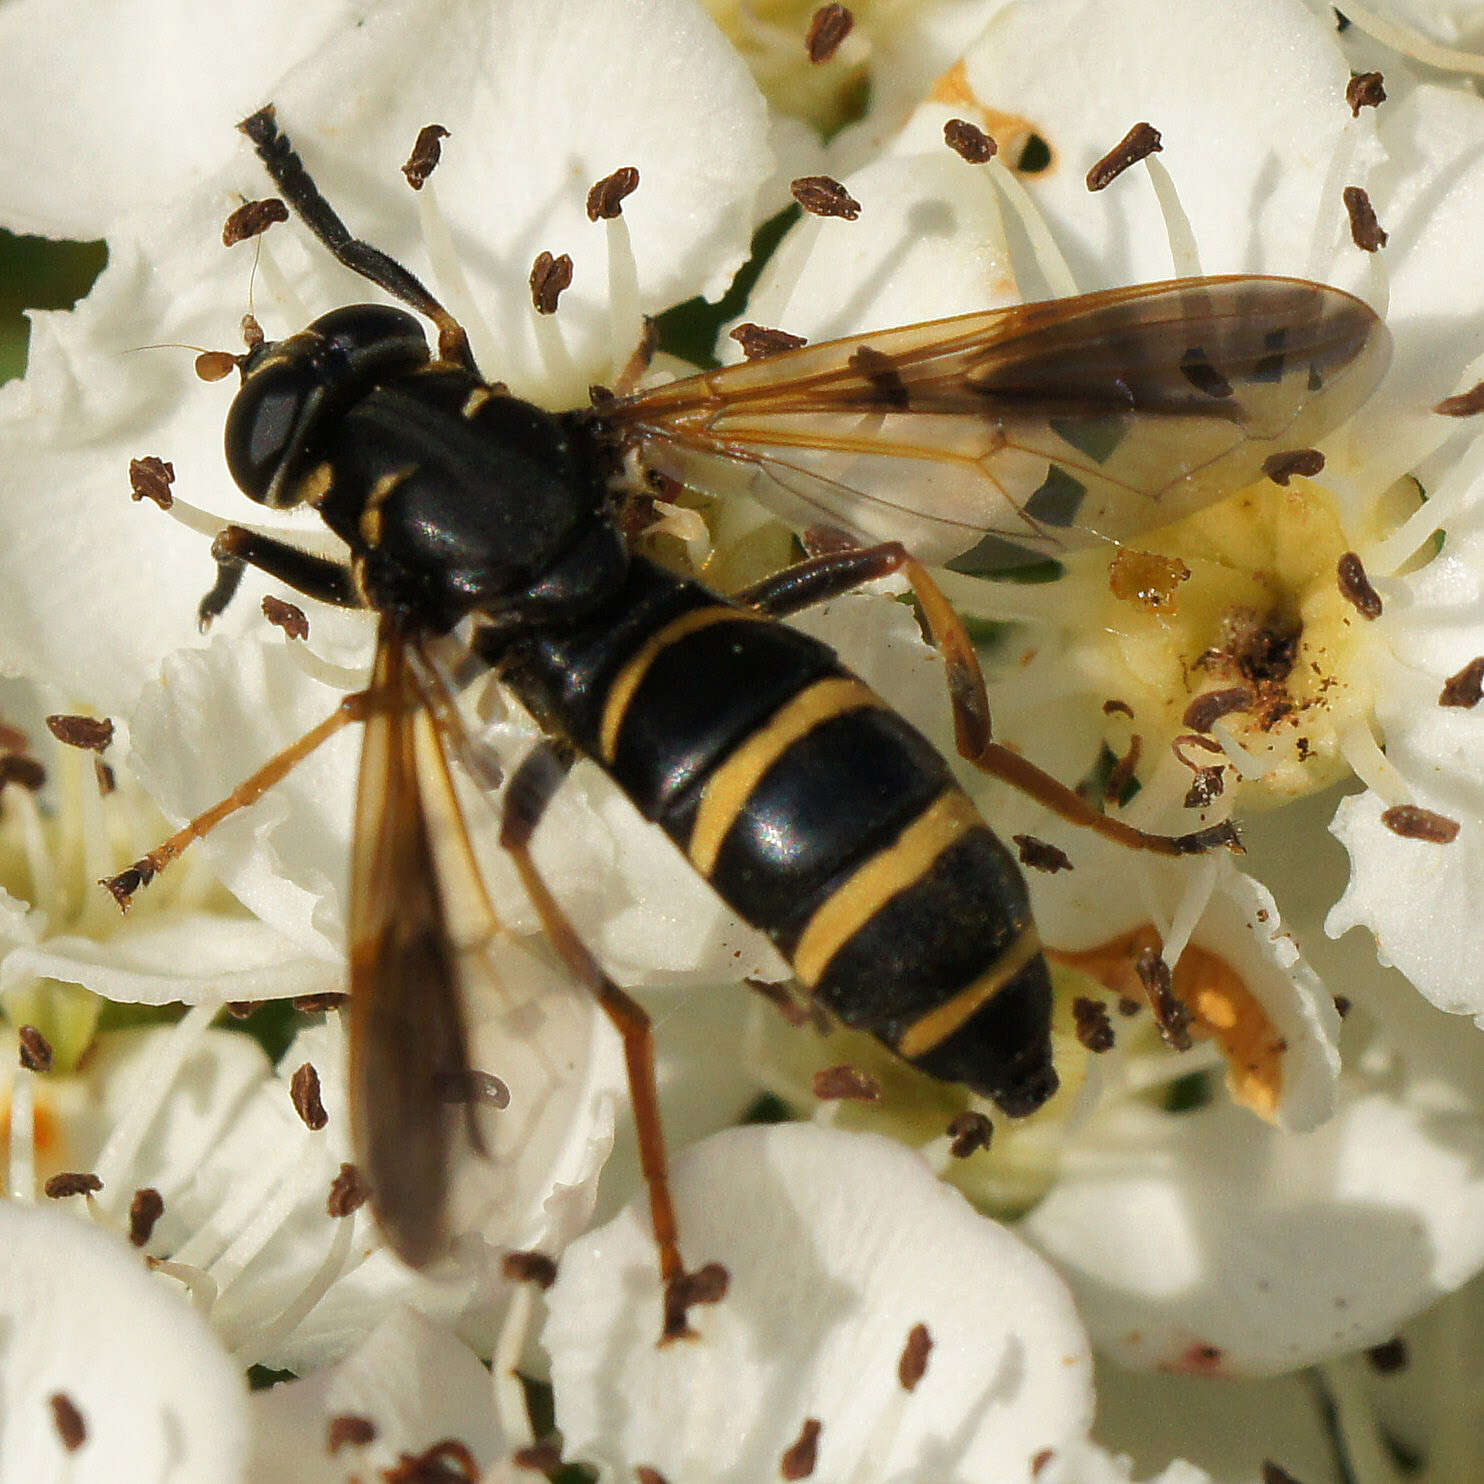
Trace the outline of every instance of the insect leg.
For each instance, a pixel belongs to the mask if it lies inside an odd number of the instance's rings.
[[[305,551],[288,543],[233,524],[218,532],[211,549],[219,573],[216,583],[199,603],[198,620],[203,631],[224,611],[236,593],[246,566],[254,566],[312,598],[341,607],[364,607],[349,566]]]
[[[992,741],[990,713],[982,669],[963,622],[927,570],[896,542],[870,547],[833,550],[788,568],[737,594],[737,598],[774,616],[784,616],[843,593],[864,582],[900,571],[911,582],[933,641],[944,658],[958,753],[980,770],[1007,783],[1064,818],[1126,846],[1172,856],[1195,854],[1220,846],[1241,849],[1234,827],[1228,822],[1178,836],[1149,833],[1095,810],[1083,797],[1016,752]]]
[[[285,134],[279,132],[271,103],[237,125],[249,139],[274,182],[307,227],[341,263],[431,319],[439,329],[439,356],[477,373],[466,332],[417,277],[383,251],[353,236],[321,193]]]
[[[687,1304],[720,1295],[698,1292],[697,1277],[685,1271],[678,1245],[678,1228],[669,1187],[667,1153],[658,1099],[652,1025],[644,1009],[611,980],[586,948],[534,864],[530,847],[535,828],[570,766],[571,758],[550,744],[541,743],[521,762],[505,792],[501,844],[509,851],[551,943],[572,972],[588,986],[622,1038],[639,1143],[641,1166],[646,1183],[665,1296],[665,1316],[661,1342],[691,1334],[686,1317]]]

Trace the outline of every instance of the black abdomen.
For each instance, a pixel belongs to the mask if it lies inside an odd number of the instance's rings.
[[[840,665],[828,646],[636,558],[627,585],[604,612],[580,630],[520,645],[505,675],[533,709],[612,775],[646,817],[659,824],[739,916],[766,932],[790,961],[803,984],[845,1023],[867,1030],[933,1075],[968,1084],[1016,1115],[1034,1110],[1056,1087],[1049,1042],[1050,986],[1018,866],[952,779],[943,758],[920,734]]]

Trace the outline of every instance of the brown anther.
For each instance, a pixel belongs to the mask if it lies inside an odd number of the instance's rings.
[[[1318,475],[1324,467],[1325,461],[1322,453],[1314,449],[1299,449],[1273,454],[1266,459],[1262,466],[1264,476],[1280,486],[1286,487],[1293,476],[1310,478]]]
[[[729,332],[729,337],[738,343],[747,361],[758,361],[786,351],[800,348],[808,343],[806,337],[799,336],[777,329],[766,327],[750,322],[743,322]]]
[[[1188,1007],[1174,994],[1172,971],[1160,954],[1152,949],[1143,949],[1135,960],[1135,969],[1144,988],[1162,1039],[1172,1050],[1188,1051],[1193,1043],[1190,1029],[1190,1013]]]
[[[1382,811],[1381,822],[1385,827],[1400,837],[1438,844],[1449,844],[1456,838],[1461,828],[1459,822],[1436,812],[1415,805],[1397,805]]]
[[[87,1429],[83,1415],[75,1403],[64,1392],[54,1392],[47,1398],[51,1410],[54,1427],[65,1451],[73,1454],[87,1441]]]
[[[64,745],[88,751],[101,752],[111,744],[114,734],[114,722],[106,717],[101,719],[69,714],[56,714],[46,717],[45,724],[55,739]]]
[[[1115,1043],[1115,1033],[1105,1004],[1097,999],[1079,996],[1074,999],[1072,1006],[1077,1041],[1090,1053],[1100,1054],[1111,1050]]]
[[[542,1441],[513,1450],[512,1461],[516,1467],[550,1476],[562,1467],[561,1449],[553,1442]]]
[[[1386,244],[1389,236],[1380,225],[1367,192],[1359,186],[1347,186],[1343,192],[1343,199],[1349,218],[1352,239],[1356,246],[1365,251],[1374,253]]]
[[[1271,1460],[1264,1460],[1261,1465],[1261,1484],[1300,1484],[1299,1480],[1285,1469]]]
[[[341,1413],[330,1418],[327,1427],[327,1443],[329,1455],[334,1456],[347,1446],[365,1447],[375,1440],[378,1430],[374,1422],[369,1418],[359,1414]]]
[[[271,226],[288,220],[289,214],[288,209],[282,200],[274,197],[262,200],[246,202],[230,214],[223,227],[222,238],[224,245],[230,247],[266,232]]]
[[[1205,764],[1196,762],[1185,756],[1182,748],[1195,747],[1209,754],[1220,754],[1223,750],[1219,742],[1210,737],[1194,733],[1178,735],[1171,743],[1171,749],[1178,760],[1193,771],[1201,771]]]
[[[419,192],[441,160],[441,140],[450,137],[448,130],[439,124],[428,124],[420,129],[408,158],[401,169],[410,187]]]
[[[946,1133],[951,1138],[950,1152],[953,1157],[963,1159],[982,1149],[989,1149],[993,1134],[993,1125],[986,1115],[977,1111],[967,1110],[954,1116],[947,1126]]]
[[[266,336],[255,316],[250,312],[243,315],[240,326],[245,345],[250,352],[265,342]]]
[[[142,1248],[148,1243],[158,1220],[165,1210],[161,1193],[153,1187],[142,1187],[135,1191],[129,1210],[129,1241],[137,1248]]]
[[[1143,742],[1141,734],[1136,733],[1131,736],[1129,749],[1115,764],[1104,783],[1103,794],[1104,800],[1109,803],[1121,803],[1134,780],[1137,767],[1141,758]]]
[[[1351,1001],[1347,996],[1334,995],[1333,1002],[1336,1012],[1341,1020],[1347,1018],[1353,1006]]]
[[[865,1071],[850,1065],[843,1064],[815,1071],[812,1081],[812,1089],[815,1097],[823,1101],[878,1101],[882,1095],[879,1083]]]
[[[443,1101],[450,1103],[483,1105],[502,1110],[510,1106],[511,1096],[508,1085],[494,1073],[481,1069],[467,1068],[460,1071],[445,1073],[437,1078],[437,1089]]]
[[[1226,716],[1247,709],[1254,701],[1254,694],[1247,686],[1236,686],[1201,693],[1192,699],[1182,716],[1182,723],[1197,733],[1208,733],[1216,722]]]
[[[350,1216],[366,1202],[370,1195],[370,1188],[355,1165],[350,1163],[342,1163],[338,1173],[331,1184],[326,1207],[328,1216],[338,1219]]]
[[[1380,1374],[1394,1374],[1406,1368],[1409,1363],[1409,1354],[1406,1340],[1399,1335],[1387,1341],[1369,1348],[1365,1351],[1366,1359],[1374,1370]]]
[[[638,187],[640,179],[638,170],[631,166],[624,166],[595,182],[588,192],[586,200],[586,213],[591,222],[622,216],[622,203]]]
[[[1126,702],[1120,699],[1107,699],[1102,706],[1102,711],[1106,716],[1123,715],[1131,719],[1135,714],[1132,707]]]
[[[1443,707],[1472,708],[1484,697],[1484,655],[1475,658],[1445,681],[1437,703]]]
[[[1352,551],[1342,555],[1337,562],[1338,585],[1342,596],[1367,620],[1373,620],[1379,617],[1383,610],[1382,600],[1370,582],[1358,554]]]
[[[851,370],[871,385],[878,399],[888,407],[898,410],[907,409],[910,400],[909,392],[893,359],[888,355],[868,345],[861,345],[852,353],[847,363]]]
[[[813,15],[805,39],[806,52],[811,63],[822,64],[832,59],[854,26],[854,17],[851,11],[843,5],[832,3],[821,6]]]
[[[820,1420],[812,1417],[805,1420],[798,1437],[780,1456],[779,1469],[781,1478],[787,1481],[795,1481],[807,1478],[813,1474],[817,1463],[818,1443],[822,1428]]]
[[[1383,75],[1377,70],[1352,75],[1347,84],[1345,96],[1353,116],[1357,118],[1362,107],[1378,107],[1386,98],[1383,82]]]
[[[635,1470],[636,1484],[670,1484],[665,1476],[658,1470],[648,1465],[636,1465]]]
[[[290,1085],[291,1102],[302,1122],[312,1131],[319,1131],[327,1126],[329,1119],[321,1098],[321,1086],[317,1071],[311,1063],[306,1062],[297,1068],[292,1075]]]
[[[1464,417],[1476,415],[1484,410],[1484,382],[1479,382],[1465,392],[1445,398],[1431,409],[1437,414],[1453,417]]]
[[[1102,190],[1126,170],[1152,153],[1162,151],[1161,133],[1147,122],[1139,122],[1132,127],[1119,143],[1093,165],[1086,175],[1087,190],[1094,192]]]
[[[824,1028],[818,1018],[823,1009],[810,1000],[802,1003],[792,994],[787,983],[766,981],[750,977],[744,980],[745,984],[776,1008],[787,1024],[796,1029],[811,1024]]]
[[[535,259],[529,281],[533,304],[539,314],[548,315],[555,312],[561,295],[571,284],[573,277],[573,262],[569,255],[563,254],[557,257],[543,250]]]
[[[1073,863],[1063,850],[1030,834],[1015,834],[1011,839],[1017,847],[1020,864],[1028,868],[1051,874],[1064,870],[1073,870]]]
[[[34,1073],[44,1074],[51,1071],[54,1063],[53,1048],[42,1032],[33,1025],[25,1024],[18,1027],[19,1062],[22,1067]]]
[[[820,175],[797,178],[791,182],[790,191],[794,198],[805,211],[815,216],[838,218],[849,221],[855,221],[860,215],[861,207],[840,182],[828,176]]]
[[[479,1465],[472,1452],[464,1442],[446,1438],[418,1454],[400,1453],[395,1467],[380,1473],[379,1478],[386,1484],[477,1484],[481,1477]]]
[[[139,459],[130,459],[129,478],[132,499],[136,502],[145,499],[150,499],[162,509],[168,510],[174,502],[170,487],[175,477],[173,465],[154,456],[147,456]]]
[[[1188,809],[1205,809],[1224,793],[1224,769],[1219,767],[1203,767],[1195,769],[1195,776],[1183,799],[1183,806]]]
[[[903,1389],[909,1393],[913,1392],[926,1373],[928,1360],[933,1344],[926,1324],[918,1323],[910,1331],[899,1359],[898,1368],[898,1380]]]
[[[238,357],[227,351],[204,351],[197,356],[194,363],[195,374],[202,382],[213,383],[224,379],[239,366]]]
[[[550,1288],[556,1279],[558,1271],[556,1260],[547,1254],[532,1250],[508,1252],[502,1260],[502,1271],[505,1278],[513,1282],[527,1282],[543,1290]]]
[[[982,164],[994,157],[998,148],[995,140],[983,130],[968,120],[955,118],[946,122],[943,130],[945,143],[967,162],[973,164]]]
[[[245,1021],[261,1010],[266,1002],[261,1000],[241,1000],[227,1002],[224,1007],[227,1015],[235,1020]]]
[[[688,1337],[693,1334],[688,1322],[688,1312],[691,1307],[700,1304],[713,1304],[725,1297],[730,1281],[729,1273],[723,1265],[712,1262],[690,1273],[681,1273],[665,1283],[663,1337],[665,1341]]]
[[[306,1014],[320,1014],[343,1009],[349,1004],[349,996],[342,992],[331,992],[327,991],[295,997],[291,1002],[295,1011]]]
[[[61,1199],[76,1195],[95,1193],[103,1188],[103,1183],[96,1174],[89,1172],[63,1172],[50,1177],[43,1186],[44,1193],[48,1198]]]
[[[1031,1478],[1037,1478],[1055,1458],[1055,1450],[1049,1447],[1038,1450],[1031,1459]]]
[[[262,598],[261,608],[264,618],[272,625],[283,631],[289,639],[306,640],[309,633],[308,619],[302,608],[295,604],[268,594]]]

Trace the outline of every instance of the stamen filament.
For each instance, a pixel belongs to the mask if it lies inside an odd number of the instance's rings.
[[[1036,264],[1054,297],[1072,297],[1080,293],[1075,278],[1044,218],[1028,193],[1008,167],[996,156],[986,163],[990,176],[1015,214],[1028,238]]]
[[[432,274],[442,302],[462,325],[476,347],[487,352],[496,348],[495,337],[479,310],[477,299],[471,291],[444,215],[438,205],[434,182],[430,177],[415,194],[420,231]],[[513,376],[513,368],[506,367],[505,371]]]
[[[9,1193],[12,1200],[28,1204],[34,1203],[36,1195],[34,1074],[23,1065],[16,1068],[11,1091],[9,1141]]]
[[[1411,802],[1412,791],[1403,777],[1380,749],[1367,723],[1363,720],[1353,719],[1339,726],[1335,733],[1341,754],[1357,777],[1386,807]]]
[[[335,1223],[336,1230],[327,1254],[315,1273],[294,1298],[272,1322],[235,1344],[229,1344],[229,1349],[244,1368],[248,1368],[283,1342],[312,1310],[341,1274],[351,1250],[355,1224],[354,1216],[346,1216]]]
[[[1144,163],[1162,214],[1171,254],[1174,276],[1180,278],[1200,276],[1202,272],[1197,244],[1191,224],[1181,202],[1173,178],[1153,154],[1145,156]]]
[[[1409,28],[1383,18],[1364,6],[1347,4],[1343,13],[1356,27],[1377,41],[1424,64],[1445,70],[1484,76],[1484,56],[1435,41]]]

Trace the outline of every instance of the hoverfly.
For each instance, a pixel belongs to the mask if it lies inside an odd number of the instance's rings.
[[[365,723],[352,868],[350,955],[353,1120],[377,1218],[392,1247],[414,1265],[440,1253],[466,1057],[452,897],[469,892],[470,856],[445,844],[457,807],[445,756],[462,745],[434,642],[457,631],[464,658],[490,668],[546,734],[504,786],[502,838],[558,952],[622,1031],[666,1293],[685,1279],[668,1191],[647,1019],[588,954],[531,860],[530,838],[569,764],[580,755],[598,764],[738,914],[771,937],[812,999],[935,1077],[966,1084],[1013,1116],[1034,1112],[1058,1086],[1050,1048],[1051,985],[1020,869],[927,741],[840,664],[829,647],[776,620],[876,577],[905,574],[945,660],[960,752],[1068,816],[1134,846],[1178,854],[1230,842],[1226,826],[1175,837],[1149,835],[1096,813],[1072,792],[991,741],[983,678],[967,635],[923,563],[980,572],[1158,526],[1257,478],[1270,455],[1305,446],[1356,409],[1380,375],[1388,339],[1374,311],[1341,290],[1297,279],[1228,276],[1150,284],[849,337],[550,414],[482,378],[458,323],[409,271],[349,232],[315,185],[267,107],[241,125],[289,206],[337,258],[438,327],[436,355],[415,315],[378,303],[335,308],[289,338],[251,346],[225,430],[228,469],[249,498],[276,509],[309,504],[348,548],[340,563],[241,525],[217,537],[218,584],[202,603],[203,619],[222,611],[248,564],[321,601],[375,612],[379,638],[370,686],[230,796],[108,884],[121,902],[224,814],[251,801],[340,724]],[[724,466],[797,527],[830,534],[813,557],[726,597],[632,552],[618,523],[612,476],[631,451],[650,467],[705,487]],[[684,1300],[667,1304],[667,1332],[684,1329]]]

